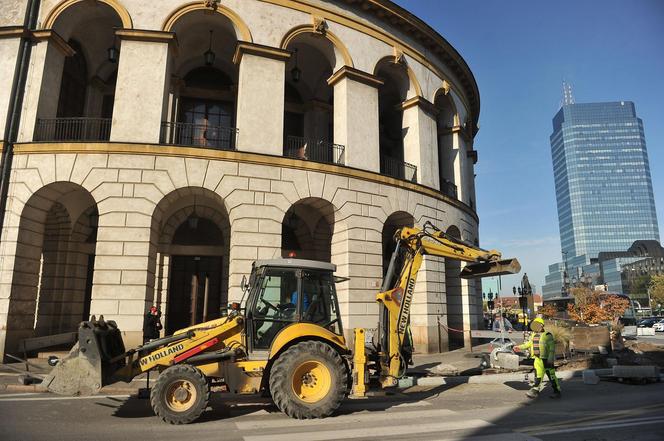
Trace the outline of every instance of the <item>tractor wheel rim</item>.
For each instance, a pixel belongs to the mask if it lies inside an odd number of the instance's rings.
[[[176,412],[182,412],[191,408],[196,401],[197,395],[196,389],[193,383],[187,380],[179,380],[170,384],[167,390],[166,397],[166,404],[168,408]]]
[[[292,382],[292,389],[294,394],[302,401],[306,403],[314,403],[318,402],[327,396],[331,388],[332,382],[332,377],[329,369],[322,362],[314,360],[309,360],[302,363],[293,371]]]

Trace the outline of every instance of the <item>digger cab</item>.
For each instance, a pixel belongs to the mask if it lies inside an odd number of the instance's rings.
[[[268,353],[277,335],[283,330],[294,324],[301,323],[315,324],[339,336],[343,336],[343,331],[335,287],[335,265],[329,263],[302,259],[273,259],[254,261],[248,285],[248,296],[245,307],[247,347],[252,354]]]

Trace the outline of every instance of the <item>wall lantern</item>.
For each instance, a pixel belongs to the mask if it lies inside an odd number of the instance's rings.
[[[214,63],[216,55],[212,50],[211,43],[212,45],[212,39],[213,31],[211,30],[208,32],[210,33],[209,40],[209,46],[208,50],[204,53],[204,57],[205,65],[208,66],[212,66]]]
[[[109,62],[113,63],[117,63],[118,59],[119,51],[116,47],[116,38],[114,35],[113,45],[107,49],[107,58]]]

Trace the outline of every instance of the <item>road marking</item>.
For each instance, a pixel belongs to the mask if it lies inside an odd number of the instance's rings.
[[[351,422],[368,422],[411,418],[418,419],[455,415],[456,412],[446,409],[437,409],[435,410],[425,410],[401,412],[387,411],[378,414],[374,412],[335,416],[322,419],[300,420],[289,418],[284,418],[269,420],[261,420],[239,421],[235,423],[236,427],[240,430],[247,430],[269,428],[297,427],[342,424],[347,424]]]
[[[664,408],[664,404],[660,404],[648,405],[625,410],[621,410],[610,412],[598,412],[597,414],[574,419],[555,422],[554,423],[532,426],[526,426],[519,430],[522,432],[533,432],[541,430],[552,429],[563,427],[567,428],[571,425],[575,425],[591,421],[604,422],[609,422],[615,419],[650,411],[660,408]],[[630,421],[634,421],[632,418]]]
[[[20,398],[14,397],[6,399],[2,398],[2,395],[0,395],[0,403],[5,402],[12,402],[35,401],[62,400],[77,400],[94,399],[117,398],[129,398],[131,395],[97,395],[81,397],[70,397],[54,396],[34,397]]]
[[[530,432],[529,433],[537,436],[556,434],[605,429],[610,429],[643,425],[647,425],[658,424],[664,422],[664,418],[660,417],[654,417],[652,418],[645,418],[638,420],[628,419],[630,420],[618,420],[604,423],[602,422],[595,423],[584,426],[546,430]]]
[[[243,436],[244,441],[322,441],[338,439],[353,439],[370,437],[376,439],[381,437],[394,436],[399,434],[395,431],[402,426],[380,426],[378,427],[362,427],[354,429],[346,429],[322,431],[295,432],[279,434],[273,434],[250,436]],[[494,425],[484,420],[472,419],[470,420],[432,423],[421,423],[409,426],[408,431],[408,435],[459,430],[486,428]]]
[[[430,441],[543,441],[539,438],[537,438],[516,432],[508,432],[506,433],[500,433],[487,435],[469,436],[462,434],[456,435],[449,438],[435,438]]]

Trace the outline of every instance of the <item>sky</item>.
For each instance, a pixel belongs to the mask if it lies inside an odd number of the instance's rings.
[[[475,169],[481,243],[483,247],[499,249],[505,255],[517,257],[539,293],[549,264],[561,261],[559,232],[549,140],[553,117],[560,107],[563,79],[571,83],[576,102],[633,101],[638,115],[643,121],[650,162],[660,233],[664,231],[664,0],[558,0],[554,1],[510,0],[499,1],[397,0],[396,2],[428,23],[456,48],[472,69],[479,87],[481,103],[480,130],[475,140],[475,148],[479,153],[479,161]],[[520,281],[521,275],[502,278],[503,295]],[[496,291],[497,280],[485,279],[483,289]]]

